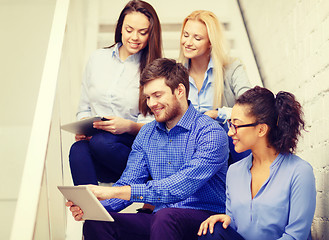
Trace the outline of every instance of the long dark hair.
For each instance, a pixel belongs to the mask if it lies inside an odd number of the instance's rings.
[[[288,92],[280,91],[276,96],[268,89],[257,86],[243,93],[237,100],[235,104],[244,105],[248,105],[250,108],[248,115],[255,117],[257,123],[264,123],[268,125],[270,129],[269,131],[268,138],[269,144],[275,148],[278,153],[293,153],[297,147],[298,138],[301,134],[301,130],[305,130],[305,123],[303,119],[303,112],[300,103],[296,100],[294,95]]]
[[[148,19],[150,23],[149,32],[148,44],[141,52],[140,65],[139,69],[141,74],[146,65],[156,59],[162,57],[162,48],[161,27],[160,22],[156,12],[152,6],[148,3],[140,0],[133,0],[129,1],[121,12],[115,29],[115,44],[121,42],[122,42],[122,32],[121,34],[124,19],[126,15],[132,12],[139,12],[145,15]],[[109,46],[111,47],[115,45]]]

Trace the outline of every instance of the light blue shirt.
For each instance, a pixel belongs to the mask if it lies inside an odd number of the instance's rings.
[[[225,130],[214,121],[208,117],[197,112],[191,103],[189,108],[177,124],[168,132],[164,123],[152,122],[143,126],[139,132],[133,145],[128,161],[127,166],[121,177],[113,186],[118,186],[131,185],[131,201],[126,201],[118,199],[114,199],[106,200],[102,202],[105,207],[108,211],[119,211],[133,202],[140,202],[149,203],[155,206],[155,211],[164,208],[184,208],[204,210],[208,210],[219,213],[225,213],[225,181],[227,169],[228,149],[228,140]],[[148,181],[149,177],[153,179]]]
[[[251,197],[251,176],[250,169],[252,166],[252,154],[244,159],[230,166],[227,174],[226,191],[227,198],[226,203],[227,213],[232,219],[231,226],[241,235],[247,240],[268,240],[281,239],[292,240],[296,239],[300,240],[307,239],[309,235],[316,205],[316,194],[314,174],[311,165],[297,156],[292,154],[282,155],[280,153],[270,167],[270,175],[254,198]]]
[[[212,59],[210,59],[204,78],[202,86],[200,91],[198,91],[198,89],[194,80],[190,75],[189,78],[190,87],[189,94],[189,99],[192,103],[195,109],[201,113],[203,113],[209,110],[213,109],[214,87],[213,68],[213,64]]]
[[[139,86],[140,74],[139,70],[140,62],[140,52],[130,56],[124,61],[121,60],[119,56],[119,48],[122,44],[120,43],[111,48],[101,49],[96,50],[90,57],[86,67],[82,82],[81,96],[77,114],[77,119],[98,115],[101,116],[116,116],[136,122],[148,122],[139,112],[138,104],[139,100]]]
[[[221,122],[225,122],[226,119],[230,117],[231,110],[237,98],[251,87],[247,75],[243,66],[240,61],[236,60],[229,65],[224,69],[224,74],[223,78],[224,82],[224,87],[223,108],[218,109],[218,120]],[[209,110],[213,110],[214,88],[214,82],[213,69],[214,67],[212,59],[210,59],[207,69],[205,73],[203,84],[199,92],[198,89],[193,78],[190,75],[189,80],[190,84],[189,99],[193,105],[199,112],[203,113]]]

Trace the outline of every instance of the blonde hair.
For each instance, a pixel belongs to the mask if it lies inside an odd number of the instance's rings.
[[[207,29],[209,39],[211,46],[211,57],[214,64],[213,73],[215,82],[214,91],[214,95],[213,108],[216,109],[222,107],[222,102],[224,91],[224,81],[223,76],[225,66],[229,63],[229,57],[227,51],[227,45],[224,38],[221,24],[214,13],[204,10],[198,10],[193,12],[184,19],[182,29],[181,38],[184,33],[184,28],[188,20],[195,20],[199,21],[205,25]],[[180,49],[179,60],[184,65],[189,61],[184,55],[181,47]]]

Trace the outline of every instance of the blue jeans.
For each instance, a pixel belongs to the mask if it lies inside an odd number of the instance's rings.
[[[210,234],[209,230],[208,230],[206,235],[202,235],[202,236],[197,239],[199,240],[244,240],[244,238],[232,228],[229,225],[225,230],[222,226],[222,224],[221,222],[217,222],[214,226],[214,230],[213,234]]]
[[[133,142],[135,138],[135,136],[128,134],[113,135],[112,133],[101,131],[96,134],[89,140],[83,140],[75,142],[71,147],[69,157],[71,172],[74,184],[74,185],[91,184],[97,185],[98,181],[103,182],[116,182],[120,177],[125,168],[131,148]]]
[[[169,208],[158,210],[155,214],[139,213],[110,213],[114,219],[114,222],[93,221],[87,220],[84,224],[83,231],[85,240],[95,239],[100,240],[179,240],[197,240],[197,234],[200,224],[206,219],[214,213],[209,211],[191,209]]]

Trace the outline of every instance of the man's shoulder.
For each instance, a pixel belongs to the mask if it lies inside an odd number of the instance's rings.
[[[196,129],[197,128],[211,128],[218,129],[225,132],[225,131],[220,125],[217,121],[204,114],[198,113],[197,114],[194,120]]]
[[[204,140],[209,141],[216,142],[216,145],[223,145],[228,144],[228,140],[226,131],[222,128],[218,122],[206,115],[202,114],[197,114],[193,120],[192,119],[190,120],[194,122],[191,125],[191,132],[190,137],[194,136],[197,140],[204,141]]]
[[[149,122],[144,125],[143,125],[138,134],[139,135],[144,135],[151,134],[151,133],[155,128],[157,123],[154,119],[153,121]]]
[[[153,120],[149,122],[142,126],[141,130],[146,129],[151,129],[155,127],[157,123],[157,121],[155,120]]]

